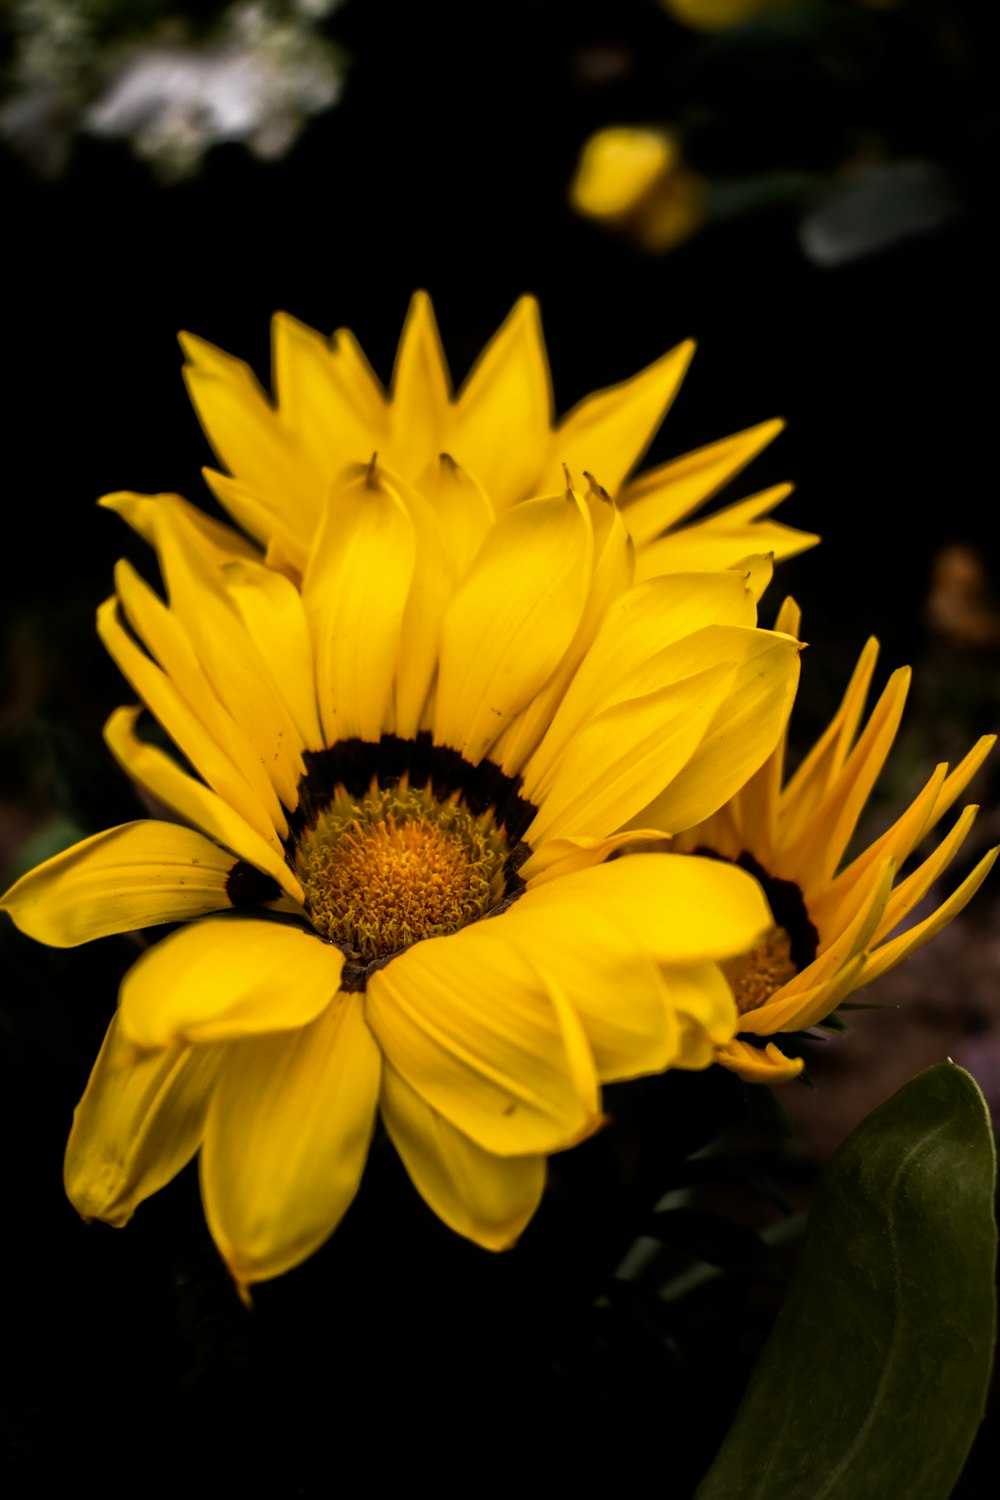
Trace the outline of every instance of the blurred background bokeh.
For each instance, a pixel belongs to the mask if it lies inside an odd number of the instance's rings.
[[[411,290],[429,289],[457,379],[522,292],[539,296],[560,411],[693,335],[700,352],[650,456],[658,462],[775,415],[790,425],[724,501],[789,478],[797,487],[781,518],[825,536],[822,547],[782,566],[763,607],[768,624],[786,591],[803,603],[808,649],[792,741],[801,748],[824,724],[869,633],[883,641],[881,680],[903,660],[916,668],[910,710],[866,829],[877,833],[939,759],[956,759],[1000,718],[1000,583],[994,472],[997,238],[991,222],[999,138],[997,18],[977,0],[506,0],[484,7],[447,0],[232,0],[9,0],[0,10],[0,184],[6,254],[6,543],[0,611],[0,878],[7,879],[76,838],[144,811],[102,747],[103,719],[129,695],[96,642],[92,618],[123,552],[151,575],[142,545],[93,502],[110,489],[175,490],[211,508],[199,469],[211,456],[182,390],[176,332],[185,327],[244,358],[267,380],[269,315],[280,307],[321,330],[350,325],[385,379]],[[495,1262],[433,1225],[392,1161],[382,1161],[330,1250],[262,1295],[249,1328],[204,1237],[190,1172],[121,1233],[81,1225],[61,1195],[61,1155],[68,1124],[135,944],[125,937],[66,954],[35,948],[4,922],[0,935],[0,1108],[3,1112],[3,1293],[11,1312],[0,1399],[0,1473],[27,1495],[76,1467],[124,1488],[128,1465],[152,1465],[133,1486],[151,1494],[199,1469],[275,1495],[328,1493],[353,1443],[397,1445],[381,1463],[434,1476],[441,1492],[494,1496],[508,1483],[572,1482],[581,1495],[629,1485],[657,1453],[666,1495],[688,1495],[724,1425],[775,1304],[771,1271],[704,1306],[658,1321],[626,1275],[608,1303],[605,1218],[581,1207],[583,1176],[611,1170],[595,1145],[556,1166],[553,1198],[524,1251]],[[990,882],[968,913],[905,967],[861,997],[885,1008],[853,1014],[848,1036],[810,1045],[811,1090],[787,1085],[781,1100],[800,1128],[796,1144],[758,1148],[795,1205],[847,1129],[922,1067],[950,1055],[970,1069],[1000,1113],[1000,895]],[[957,881],[1000,832],[995,762],[972,791],[986,809],[953,877]],[[567,1280],[590,1322],[544,1301],[550,1259],[583,1242],[591,1249]],[[721,1393],[688,1456],[671,1462],[676,1412],[694,1430],[693,1391]],[[651,1108],[680,1156],[694,1099],[682,1090]],[[985,1439],[959,1493],[992,1495]],[[544,1453],[530,1480],[517,1468],[528,1448]],[[489,1375],[476,1361],[500,1347]]]

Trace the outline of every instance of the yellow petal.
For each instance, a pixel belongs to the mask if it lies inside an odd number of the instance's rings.
[[[922,946],[946,926],[965,906],[980,887],[995,862],[1000,849],[994,848],[985,855],[953,894],[930,916],[890,941],[882,944],[867,958],[858,987],[869,983],[894,967],[912,952]]]
[[[715,1059],[717,1047],[728,1042],[737,1028],[739,1018],[731,989],[722,972],[716,964],[705,963],[684,966],[674,965],[664,966],[663,975],[668,1003],[676,1016],[679,1032],[678,1050],[673,1066],[691,1070],[707,1068]]]
[[[223,798],[188,775],[163,751],[138,739],[134,729],[142,708],[125,706],[111,714],[104,731],[106,742],[123,769],[161,803],[241,858],[272,877],[295,902],[301,905],[304,896],[296,875],[289,867],[279,843],[266,840]]]
[[[777,419],[768,421],[679,457],[638,476],[628,483],[620,499],[630,532],[640,545],[651,541],[670,526],[675,525],[717,493],[783,430],[785,423]]]
[[[633,934],[610,919],[599,907],[569,900],[541,909],[519,900],[503,917],[504,927],[526,951],[530,951],[542,977],[560,987],[582,1024],[601,1083],[664,1071],[678,1054],[679,1028],[659,966],[635,941]]]
[[[659,672],[640,682],[641,674],[668,646],[682,642],[709,624],[755,625],[756,609],[744,576],[726,572],[653,581],[633,588],[613,600],[558,708],[549,729],[524,770],[526,794],[535,798],[545,787],[558,758],[587,718],[631,696],[639,696],[719,661],[718,651],[712,662],[698,661],[688,666],[685,646],[679,646],[676,670]]]
[[[748,1083],[775,1084],[793,1079],[803,1072],[804,1064],[803,1059],[790,1059],[784,1056],[774,1043],[770,1043],[763,1049],[735,1039],[719,1049],[715,1060],[722,1066],[736,1073]]]
[[[103,496],[97,504],[119,515],[155,550],[159,546],[158,521],[165,513],[185,529],[193,544],[200,547],[207,561],[218,568],[232,560],[242,558],[259,560],[259,551],[240,533],[212,518],[176,494],[145,495],[128,491],[118,491]]]
[[[457,582],[464,578],[496,519],[492,500],[476,478],[459,465],[449,453],[442,453],[434,458],[420,477],[418,488],[427,499],[438,517],[443,541],[447,550],[449,575]]]
[[[120,604],[133,631],[145,645],[214,742],[223,747],[242,776],[274,812],[277,807],[274,791],[254,743],[217,694],[181,620],[139,576],[127,561],[122,560],[116,565],[115,580]],[[221,621],[221,629],[228,630],[228,621]]]
[[[201,470],[208,486],[219,502],[246,532],[257,539],[267,552],[269,561],[273,549],[277,547],[300,577],[304,571],[315,528],[312,519],[291,514],[280,508],[280,496],[271,496],[245,482],[206,467]]]
[[[383,448],[388,431],[388,413],[383,401],[380,413],[367,398],[368,390],[352,381],[352,367],[339,356],[334,343],[287,314],[279,311],[272,320],[272,350],[274,383],[281,419],[307,455],[316,473],[329,483],[348,464],[365,462],[374,450]]]
[[[413,478],[423,469],[431,457],[441,451],[451,392],[450,379],[430,299],[426,292],[417,291],[411,300],[398,347],[391,387],[391,436],[384,455],[387,462],[408,478]]]
[[[192,1157],[200,1145],[211,1091],[227,1052],[222,1048],[172,1048],[135,1061],[131,1045],[122,1036],[119,1014],[113,1019],[82,1098],[75,1112],[65,1155],[64,1174],[66,1192],[77,1211],[87,1219],[101,1219],[118,1228],[128,1222],[138,1205],[170,1181]]]
[[[697,824],[727,801],[760,768],[777,743],[791,710],[799,677],[799,643],[792,638],[759,630],[751,632],[719,627],[712,633],[720,638],[720,653],[737,662],[737,671],[726,694],[713,715],[692,759],[667,781],[663,791],[630,817],[637,827],[660,827],[671,833]]]
[[[482,923],[448,937],[420,941],[368,980],[368,1018],[386,1056],[423,1100],[484,1149],[503,1156],[546,1153],[573,1143],[592,1128],[597,1118],[593,1100],[581,1098],[577,1085],[578,1053],[576,1039],[567,1040],[564,1029],[565,1016],[525,957]],[[596,1092],[596,1079],[591,1068],[591,1093]]]
[[[317,751],[324,745],[317,704],[316,677],[312,646],[300,593],[288,579],[270,568],[249,562],[233,562],[223,569],[224,584],[246,630],[268,672],[271,684],[287,708],[306,748]]]
[[[443,626],[434,733],[435,742],[456,748],[475,766],[514,715],[528,703],[556,667],[574,636],[582,614],[593,565],[593,540],[589,512],[571,495],[529,501],[506,513],[495,525],[447,612]]]
[[[530,889],[552,879],[560,879],[565,875],[603,863],[612,853],[626,845],[657,845],[663,850],[667,840],[660,830],[630,830],[603,837],[580,836],[547,840],[538,845],[517,872]]]
[[[239,614],[225,591],[221,569],[210,564],[188,528],[175,514],[163,510],[153,520],[158,554],[169,592],[171,607],[196,650],[198,662],[220,701],[248,741],[258,761],[253,774],[264,773],[287,808],[296,806],[297,784],[304,768],[301,759],[302,741],[254,643],[240,621]]]
[[[402,738],[413,739],[422,727],[427,703],[437,669],[443,620],[455,588],[455,576],[447,534],[447,522],[421,490],[407,484],[395,475],[386,475],[387,481],[406,509],[412,524],[415,538],[415,556],[411,582],[403,616],[399,657],[395,672],[394,711],[394,732]]]
[[[413,524],[399,495],[374,463],[348,479],[331,497],[318,532],[303,584],[303,601],[314,643],[321,722],[328,745],[353,736],[376,742],[384,732],[399,649],[404,612],[413,574],[416,547]]]
[[[718,665],[601,712],[579,730],[555,766],[549,785],[539,800],[529,789],[528,794],[539,809],[524,838],[531,845],[553,838],[608,835],[636,816],[663,783],[689,762],[736,678],[733,664],[724,661]]]
[[[448,434],[449,450],[485,487],[500,512],[536,492],[549,445],[552,417],[551,381],[536,299],[526,296],[518,300],[507,319],[484,350],[458,395]]]
[[[0,899],[0,909],[6,910],[20,930],[37,940],[56,947],[71,947],[97,938],[162,923],[181,921],[230,907],[225,885],[235,862],[232,856],[190,829],[164,822],[138,821],[107,830],[84,840],[29,871]]]
[[[358,1189],[373,1132],[380,1081],[380,1055],[365,1022],[361,996],[342,994],[312,1023],[290,1032],[247,1040],[230,1046],[211,1102],[200,1163],[203,1204],[211,1234],[240,1287],[282,1274],[311,1255],[336,1228]]]
[[[168,676],[139,648],[120,624],[117,600],[113,597],[98,608],[97,633],[124,676],[196,770],[243,819],[280,853],[279,830],[282,835],[287,831],[287,821],[272,787],[258,764],[258,776],[251,786],[242,768],[252,769],[244,754],[238,730],[220,741],[205,729]]]
[[[304,449],[285,428],[247,365],[204,341],[189,334],[181,334],[181,345],[188,360],[183,372],[188,391],[202,425],[218,457],[231,474],[271,500],[276,510],[283,509],[292,519],[292,530],[298,534],[310,534],[318,522],[324,492],[323,475],[316,471]]]
[[[790,492],[792,486],[782,485],[750,500],[727,508],[704,520],[697,521],[637,548],[636,578],[643,579],[685,571],[735,567],[749,554],[771,553],[777,560],[786,560],[817,544],[819,537],[768,519],[755,519],[754,515],[763,505],[774,506]]]
[[[558,666],[541,689],[508,727],[494,748],[493,757],[507,775],[517,777],[547,731],[572,679],[577,671],[613,601],[630,588],[634,571],[634,549],[617,507],[591,480],[589,492],[584,498],[593,524],[595,561],[590,587],[578,627]]]
[[[712,859],[665,853],[637,853],[536,886],[521,896],[515,908],[554,913],[567,904],[599,910],[633,936],[636,943],[658,961],[675,965],[709,962],[747,952],[772,925],[772,917],[756,881],[738,867]]]
[[[259,917],[234,916],[203,920],[180,929],[146,951],[125,977],[121,988],[120,1007],[124,1034],[140,1049],[168,1047],[183,1042],[215,1042],[298,1028],[310,1022],[327,1006],[337,990],[344,956],[331,944],[298,926]]]
[[[810,824],[815,811],[841,769],[854,742],[863,712],[879,651],[879,642],[870,637],[861,653],[844,696],[830,724],[807,754],[783,790],[781,816],[784,840],[790,842]]]
[[[540,1154],[505,1158],[485,1151],[424,1101],[390,1064],[384,1065],[381,1110],[387,1130],[415,1187],[428,1205],[451,1229],[486,1249],[500,1251],[513,1245],[537,1209],[545,1186],[546,1158]]]
[[[573,473],[592,472],[613,496],[630,472],[637,465],[664,418],[680,386],[696,347],[689,339],[627,381],[584,398],[561,422],[552,438],[550,466],[544,482],[555,486],[563,464]]]

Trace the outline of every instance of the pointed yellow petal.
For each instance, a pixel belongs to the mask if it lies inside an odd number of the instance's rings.
[[[576,1081],[576,1060],[570,1055],[558,1009],[539,976],[516,948],[481,923],[453,935],[417,943],[368,980],[368,1018],[386,1056],[422,1099],[487,1151],[505,1156],[546,1153],[574,1143],[596,1123],[592,1104],[580,1097]]]
[[[207,918],[182,928],[147,950],[124,978],[119,1003],[124,1034],[140,1049],[168,1047],[183,1042],[210,1042],[228,1040],[302,1027],[327,1007],[338,987],[344,956],[331,944],[298,926],[259,917]]]
[[[461,390],[449,426],[448,444],[456,459],[482,482],[500,512],[537,491],[550,440],[552,416],[551,381],[536,300],[527,296],[521,298],[480,357]]]
[[[478,764],[508,722],[529,702],[560,662],[580,623],[593,566],[593,534],[588,512],[570,495],[530,501],[507,512],[493,528],[446,615],[443,628],[434,732],[435,742],[457,748],[471,764]]]
[[[200,1145],[211,1091],[226,1054],[223,1048],[173,1048],[136,1060],[130,1043],[122,1035],[119,1015],[114,1016],[84,1094],[76,1109],[66,1151],[64,1173],[66,1192],[77,1211],[87,1219],[101,1219],[118,1228],[128,1222],[138,1205],[170,1181],[192,1157]]]
[[[389,428],[387,407],[374,411],[366,389],[352,381],[352,367],[339,356],[333,342],[281,311],[272,319],[272,340],[274,385],[281,419],[308,457],[316,473],[328,483],[349,464],[366,462],[374,450],[383,448]]]
[[[717,651],[712,661],[687,662],[685,640],[706,626],[718,623],[754,626],[757,612],[744,578],[735,573],[717,573],[654,581],[631,589],[614,599],[566,692],[548,731],[524,770],[527,795],[533,798],[543,790],[558,758],[587,719],[630,696],[639,696],[721,660]],[[679,642],[676,671],[668,672],[670,660],[657,654]],[[639,679],[644,669],[659,658],[660,669],[641,685]]]
[[[430,299],[426,292],[417,291],[412,298],[399,343],[391,386],[391,436],[384,455],[387,462],[408,478],[414,478],[442,448],[451,392],[451,383]]]
[[[320,718],[328,745],[353,736],[376,742],[384,732],[399,649],[404,612],[413,574],[416,548],[413,523],[398,493],[374,464],[353,476],[332,496],[318,533],[303,584],[303,600],[315,649]]]
[[[308,1257],[336,1228],[358,1189],[373,1133],[380,1080],[379,1052],[366,1025],[360,995],[340,995],[314,1022],[290,1033],[247,1040],[226,1048],[226,1062],[211,1102],[200,1163],[202,1194],[208,1226],[231,1272],[241,1287],[282,1274]]]
[[[731,638],[732,644],[720,645],[721,653],[737,663],[737,671],[726,694],[717,707],[692,758],[674,776],[663,776],[664,790],[630,817],[637,827],[660,827],[671,833],[697,824],[727,801],[759,769],[778,742],[793,703],[799,675],[799,643],[792,638],[758,630],[753,632],[718,626],[714,633]]]
[[[875,638],[869,638],[859,658],[844,696],[830,724],[804,758],[783,791],[781,816],[784,838],[790,842],[809,824],[815,811],[843,764],[854,743],[878,657],[879,643]]]
[[[381,1111],[389,1134],[415,1187],[428,1205],[451,1229],[486,1249],[500,1251],[512,1245],[529,1222],[541,1200],[546,1178],[546,1158],[541,1155],[503,1157],[484,1151],[423,1100],[388,1063],[383,1072]]]
[[[712,859],[665,853],[637,853],[536,886],[520,897],[515,910],[553,912],[566,903],[599,910],[633,936],[636,943],[659,962],[682,965],[720,960],[747,952],[771,926],[773,919],[756,881],[738,867]]]
[[[110,716],[104,731],[106,742],[123,769],[159,802],[244,860],[270,876],[300,906],[305,897],[296,875],[288,866],[281,846],[276,839],[268,842],[223,798],[187,774],[163,750],[137,739],[135,725],[142,711],[139,707],[122,707]]]
[[[271,685],[285,705],[306,748],[313,751],[322,748],[324,743],[319,719],[313,651],[300,593],[288,579],[270,568],[252,562],[233,562],[223,569],[224,586],[237,611],[244,627],[267,669]]]
[[[563,464],[574,474],[590,471],[613,496],[639,461],[664,418],[680,386],[696,347],[689,339],[627,381],[585,398],[562,420],[553,436],[547,482],[554,487]]]
[[[736,674],[731,663],[724,662],[640,697],[604,710],[579,730],[555,766],[551,781],[538,803],[538,811],[524,838],[531,846],[547,839],[581,836],[604,837],[635,817],[662,785],[689,762],[730,690]],[[643,827],[656,826],[657,819],[646,819]]]
[[[219,459],[232,475],[278,503],[293,517],[293,531],[307,533],[318,523],[323,494],[323,475],[317,472],[304,449],[285,428],[247,365],[198,338],[182,333],[181,343],[188,361],[183,372],[188,391],[202,425]]]
[[[437,669],[443,620],[455,590],[455,577],[445,520],[421,490],[407,484],[396,476],[387,474],[386,479],[408,512],[415,538],[415,556],[411,582],[403,617],[399,656],[395,672],[393,732],[404,738],[413,739],[423,725],[425,710]]]
[[[953,860],[970,832],[979,809],[974,804],[964,809],[951,830],[926,859],[905,879],[894,888],[886,907],[875,941],[879,941],[888,936],[909,914],[919,903]]]
[[[867,959],[858,986],[865,985],[887,972],[944,928],[965,906],[980,887],[995,862],[1000,849],[995,848],[988,852],[953,894],[933,913],[923,921],[876,949]]]
[[[251,787],[232,757],[239,748],[236,737],[225,739],[223,747],[201,724],[167,676],[139,649],[120,623],[117,600],[113,597],[99,607],[97,618],[98,635],[125,677],[178,747],[208,783],[280,856],[282,852],[277,830],[287,831],[287,823],[269,782],[261,774],[261,782]]]
[[[785,423],[778,419],[768,421],[689,453],[640,475],[628,483],[621,497],[627,525],[637,544],[645,544],[679,522],[718,492],[783,430]]]
[[[803,1059],[790,1059],[784,1056],[774,1043],[770,1043],[763,1049],[735,1039],[719,1049],[715,1060],[722,1066],[736,1073],[748,1083],[776,1084],[790,1080],[800,1075],[804,1067]]]
[[[663,851],[667,841],[659,830],[629,830],[603,838],[583,836],[546,840],[538,846],[520,868],[518,873],[529,889],[546,882],[603,863],[612,853],[626,845],[644,845],[659,846]]]
[[[491,498],[476,479],[457,463],[449,453],[442,453],[434,458],[420,477],[418,488],[427,499],[439,519],[442,536],[447,549],[449,571],[454,580],[461,581],[466,575],[496,518]]]
[[[226,884],[234,858],[194,831],[174,824],[152,821],[138,821],[107,830],[84,840],[33,869],[16,882],[0,901],[0,908],[8,912],[19,929],[36,940],[58,947],[70,947],[100,937],[162,923],[181,921],[230,907]]]
[[[158,521],[165,513],[185,529],[193,544],[200,546],[207,562],[219,567],[232,560],[242,558],[259,560],[259,551],[244,536],[207,515],[176,494],[145,495],[129,491],[121,491],[104,495],[97,504],[117,514],[151,546],[158,549]]]
[[[769,553],[779,560],[790,558],[815,545],[820,540],[818,535],[801,531],[770,519],[754,520],[741,515],[742,506],[733,506],[703,521],[697,521],[637,548],[637,578],[642,579],[686,571],[736,567],[747,555]],[[767,493],[773,505],[790,492],[790,486],[779,486]],[[748,506],[757,502],[743,502]]]
[[[290,514],[280,506],[280,495],[270,495],[244,482],[207,467],[201,470],[208,486],[219,502],[245,531],[255,538],[267,552],[269,563],[273,547],[278,547],[299,576],[304,572],[315,528],[312,518]]]

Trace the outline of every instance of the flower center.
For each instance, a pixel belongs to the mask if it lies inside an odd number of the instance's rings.
[[[295,858],[312,924],[318,932],[344,948],[348,956],[367,964],[388,957],[420,939],[449,934],[485,916],[504,897],[508,841],[489,811],[475,815],[461,803],[458,792],[440,802],[430,787],[412,788],[405,779],[383,789],[374,780],[365,795],[353,799],[341,784],[300,842]]]
[[[750,952],[724,963],[722,967],[733,991],[738,1011],[742,1015],[761,1006],[798,972],[791,955],[791,937],[782,926],[774,926]]]

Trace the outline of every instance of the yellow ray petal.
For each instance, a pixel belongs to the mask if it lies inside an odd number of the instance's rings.
[[[902,668],[893,673],[863,731],[821,804],[795,840],[784,835],[781,874],[791,869],[800,873],[797,882],[806,891],[832,879],[894,741],[898,729],[910,682],[910,668]]]
[[[140,1049],[168,1047],[179,1043],[224,1041],[301,1027],[314,1019],[328,1005],[338,987],[344,957],[336,947],[298,926],[256,917],[209,918],[181,928],[146,951],[125,977],[121,988],[120,1009],[124,1034]]]
[[[870,637],[861,653],[841,703],[826,729],[804,758],[782,792],[781,822],[785,840],[791,842],[810,823],[815,810],[839,772],[855,740],[867,698],[879,651],[879,642]]]
[[[877,943],[889,935],[919,903],[955,857],[970,832],[979,809],[974,804],[965,808],[948,834],[907,878],[896,885],[889,899],[874,941]]]
[[[399,648],[404,612],[413,574],[416,547],[413,524],[398,493],[374,464],[352,476],[333,494],[318,532],[303,584],[303,601],[315,649],[320,717],[327,743],[354,736],[376,742],[384,732]]]
[[[579,730],[555,766],[550,782],[540,799],[527,792],[539,809],[524,838],[530,845],[554,838],[607,836],[635,817],[666,779],[679,774],[696,750],[736,678],[733,663],[725,662],[603,711]]]
[[[556,667],[573,638],[582,616],[593,565],[593,537],[589,514],[573,494],[525,502],[504,515],[489,534],[477,558],[447,612],[443,627],[434,734],[436,742],[457,748],[471,764],[477,764],[513,716],[527,704]]]
[[[198,661],[217,696],[249,742],[263,772],[287,808],[296,806],[298,782],[304,768],[301,758],[302,739],[269,676],[266,666],[225,590],[220,569],[211,567],[199,546],[193,544],[191,530],[176,515],[165,511],[156,516],[153,523],[159,557],[172,607],[196,650]]]
[[[316,473],[329,482],[348,464],[366,462],[373,450],[382,448],[389,432],[388,413],[383,402],[380,413],[367,398],[367,389],[351,380],[352,369],[338,354],[332,342],[284,312],[278,312],[272,320],[272,352],[274,385],[280,416],[308,457]]]
[[[247,823],[280,854],[281,848],[277,830],[285,834],[288,825],[271,785],[261,770],[252,787],[243,773],[244,757],[238,769],[232,757],[241,751],[237,735],[220,745],[190,710],[169,678],[138,648],[119,622],[117,601],[113,596],[98,608],[97,633],[124,676],[196,770]]]
[[[484,350],[460,392],[449,424],[448,443],[456,458],[483,483],[500,512],[537,491],[549,445],[552,419],[551,381],[536,299],[526,296],[518,300],[507,319]],[[509,440],[512,433],[518,434],[518,441]]]
[[[589,593],[576,631],[559,664],[543,687],[508,727],[494,748],[493,758],[508,776],[520,775],[526,761],[538,746],[566,692],[567,687],[592,644],[601,623],[612,603],[631,586],[634,569],[634,549],[617,507],[591,480],[590,490],[584,498],[593,523],[595,560]]]
[[[426,292],[418,291],[412,296],[399,343],[391,386],[391,435],[385,451],[386,461],[408,478],[413,478],[424,468],[431,457],[441,451],[451,395],[451,382],[430,299]]]
[[[669,1003],[677,1018],[679,1034],[677,1054],[673,1066],[689,1070],[705,1069],[714,1061],[717,1047],[731,1040],[738,1023],[737,1010],[730,987],[721,970],[713,963],[685,966],[670,965],[663,968],[663,975]]]
[[[582,836],[547,840],[539,845],[520,868],[518,873],[530,889],[547,881],[561,878],[576,871],[604,863],[611,853],[627,845],[652,845],[664,850],[669,840],[658,830],[630,830],[602,838]]]
[[[304,572],[315,527],[313,521],[290,515],[281,508],[280,493],[274,496],[205,466],[201,472],[206,482],[220,504],[246,532],[255,537],[268,554],[269,562],[272,549],[278,547],[299,576]]]
[[[997,738],[996,734],[989,734],[981,737],[963,759],[948,776],[942,787],[936,802],[933,817],[935,823],[946,813],[965,789],[976,774],[995,745]]]
[[[736,675],[709,722],[693,758],[671,777],[663,776],[664,790],[630,816],[636,827],[660,827],[670,833],[695,825],[724,804],[762,765],[776,745],[792,708],[799,675],[799,643],[792,638],[758,630],[752,632],[718,626],[715,633],[733,640],[721,648],[726,656],[737,661]]]
[[[344,387],[351,391],[361,411],[377,430],[386,419],[388,410],[388,398],[382,383],[375,374],[354,334],[347,328],[338,328],[333,334],[333,351]]]
[[[555,923],[562,907],[598,909],[629,933],[640,947],[658,961],[678,966],[719,960],[747,952],[772,925],[772,917],[756,881],[738,867],[712,859],[665,853],[637,853],[533,887],[518,900],[517,912],[533,910],[550,913]]]
[[[613,496],[641,458],[674,399],[695,350],[694,341],[687,340],[629,380],[586,397],[560,423],[551,440],[551,459],[543,481],[555,486],[563,464],[573,473],[591,472]]]
[[[240,1288],[281,1274],[308,1257],[334,1231],[357,1192],[373,1133],[380,1081],[380,1053],[365,1023],[361,996],[341,994],[314,1022],[290,1033],[247,1040],[227,1048],[226,1064],[212,1098],[200,1162],[201,1185],[206,1218],[213,1237]]]
[[[994,848],[987,853],[953,894],[933,913],[923,921],[876,949],[866,961],[858,987],[869,983],[891,969],[944,928],[962,910],[979,888],[995,862],[1000,849]]]
[[[461,581],[466,575],[496,518],[491,498],[477,480],[454,460],[450,453],[442,453],[434,458],[420,477],[418,488],[432,506],[439,519],[442,537],[447,550],[449,572],[454,580]]]
[[[385,1054],[412,1087],[428,1104],[484,1149],[504,1156],[546,1153],[570,1145],[595,1125],[596,1113],[576,1088],[576,1063],[568,1052],[562,1018],[539,976],[514,946],[495,937],[483,922],[448,937],[420,941],[368,980],[368,1018]]]
[[[66,1151],[64,1173],[66,1192],[77,1211],[87,1219],[101,1219],[118,1228],[128,1222],[138,1205],[170,1181],[189,1161],[201,1143],[211,1091],[227,1053],[219,1047],[172,1048],[135,1061],[131,1045],[122,1035],[119,1015],[114,1016],[82,1099],[76,1109]]]
[[[633,934],[615,923],[599,907],[567,901],[543,910],[520,901],[502,916],[504,935],[515,935],[517,943],[534,955],[535,964],[545,981],[559,985],[582,1024],[601,1083],[661,1071],[670,1065],[678,1053],[678,1025],[659,966],[635,942]]]
[[[770,1043],[763,1049],[735,1039],[718,1050],[716,1060],[719,1064],[736,1073],[748,1083],[776,1084],[790,1080],[800,1075],[804,1067],[803,1059],[786,1058],[774,1043]]]
[[[720,524],[730,515],[727,510],[719,515],[720,525],[713,525],[707,520],[694,523],[637,548],[636,574],[639,580],[680,572],[736,567],[747,555],[769,553],[779,560],[785,560],[815,545],[820,540],[817,535],[801,531],[769,519],[754,521],[732,521],[731,525]]]
[[[119,599],[129,625],[151,653],[214,743],[224,749],[242,776],[274,813],[277,807],[273,790],[257,750],[244,730],[217,695],[214,686],[204,672],[201,661],[183,624],[124,559],[115,568],[115,580]]]
[[[775,418],[679,457],[638,476],[628,483],[621,497],[629,530],[639,545],[649,542],[669,527],[674,525],[716,494],[783,430],[785,423]]]
[[[321,749],[324,743],[318,712],[314,655],[300,593],[288,579],[270,568],[248,562],[233,562],[223,569],[224,586],[237,611],[249,637],[266,666],[271,683],[287,708],[306,748],[313,750]]]
[[[394,732],[404,738],[413,739],[422,727],[427,703],[437,669],[443,620],[455,590],[455,574],[447,531],[447,521],[420,489],[407,484],[396,476],[387,474],[386,479],[406,509],[413,527],[415,542],[415,555],[411,582],[403,616],[399,657],[395,671],[394,708]]]
[[[614,599],[564,696],[545,736],[524,770],[528,797],[542,792],[559,756],[588,718],[631,695],[641,695],[670,680],[670,658],[661,658],[659,674],[639,686],[637,678],[667,647],[679,642],[673,679],[683,678],[712,662],[698,660],[688,665],[684,642],[703,628],[716,623],[754,626],[757,612],[745,578],[733,572],[660,579],[635,587]],[[712,661],[717,664],[721,656],[717,650]]]
[[[18,880],[0,900],[0,909],[6,910],[22,932],[54,947],[70,947],[100,937],[162,923],[182,921],[231,906],[225,884],[234,864],[233,856],[216,847],[200,834],[172,823],[138,821],[95,834],[39,865]]]
[[[219,568],[231,560],[243,558],[260,560],[259,550],[238,532],[207,515],[176,494],[145,495],[128,491],[120,491],[105,495],[97,502],[100,506],[117,514],[153,548],[159,549],[158,519],[165,514],[184,527],[194,544],[200,545],[207,561]]]
[[[857,987],[865,960],[864,951],[856,953],[840,967],[835,967],[826,978],[815,984],[808,983],[810,970],[806,970],[790,983],[782,987],[762,1005],[741,1015],[739,1025],[740,1032],[761,1036],[768,1036],[778,1032],[801,1031],[823,1020]]]
[[[110,716],[104,731],[106,742],[123,769],[159,802],[241,858],[272,877],[299,906],[305,898],[295,873],[288,867],[280,842],[266,840],[222,797],[185,773],[165,751],[137,739],[135,725],[142,711],[140,707],[122,707]]]
[[[181,334],[180,341],[188,362],[182,373],[200,421],[219,459],[232,475],[268,496],[280,497],[281,505],[293,519],[292,530],[299,534],[308,534],[318,522],[323,495],[323,475],[316,471],[303,448],[285,428],[247,365],[191,334]]]
[[[381,1111],[387,1130],[415,1187],[429,1206],[454,1231],[486,1249],[500,1251],[512,1245],[529,1222],[541,1200],[546,1178],[546,1158],[541,1155],[501,1157],[483,1150],[423,1100],[388,1063],[383,1072]]]

